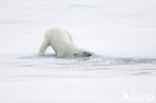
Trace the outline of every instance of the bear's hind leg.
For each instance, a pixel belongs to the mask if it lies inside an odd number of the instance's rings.
[[[45,51],[50,44],[48,40],[45,40],[42,44],[39,51],[38,55],[42,56],[43,54],[44,56]]]

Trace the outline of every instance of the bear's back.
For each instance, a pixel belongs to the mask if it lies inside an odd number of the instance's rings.
[[[71,42],[71,40],[65,29],[61,28],[54,28],[56,29],[51,29],[46,32],[45,38],[51,41],[56,42]]]

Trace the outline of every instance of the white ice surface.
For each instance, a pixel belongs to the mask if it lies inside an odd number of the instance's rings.
[[[155,103],[156,101],[156,21],[156,0],[0,0],[0,78],[0,103]],[[65,27],[71,34],[75,43],[80,47],[93,51],[95,55],[88,58],[57,58],[51,54],[54,52],[49,48],[45,57],[39,57],[36,55],[41,44],[42,43],[45,31],[55,27]],[[128,95],[129,99],[124,99],[124,92]]]

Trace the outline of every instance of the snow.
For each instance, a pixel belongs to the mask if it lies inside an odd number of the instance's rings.
[[[155,5],[156,1],[152,0],[83,0],[19,0],[0,0],[0,59],[0,103],[78,103],[156,103],[156,85],[155,83],[156,79],[155,74],[156,76],[156,34],[156,7]],[[65,27],[70,33],[78,46],[94,52],[94,56],[87,58],[58,58],[53,55],[54,52],[49,47],[46,56],[42,57],[36,56],[43,39],[45,31],[55,27]]]
[[[130,78],[126,78],[126,80],[123,78],[93,78],[63,78],[50,78],[48,77],[44,78],[40,76],[41,77],[33,78],[27,78],[27,80],[19,79],[21,80],[8,80],[2,81],[1,90],[1,102],[4,103],[4,102],[9,103],[13,102],[14,103],[38,103],[36,102],[43,103],[52,103],[50,102],[61,103],[63,102],[68,103],[81,103],[79,102],[86,103],[94,103],[96,102],[101,103],[105,102],[110,103],[130,103],[134,100],[132,103],[138,103],[138,102],[143,103],[151,103],[152,99],[146,100],[142,102],[142,99],[138,99],[140,98],[140,94],[151,94],[156,91],[155,90],[155,86],[153,85],[151,80],[155,80],[156,79],[150,77],[146,78],[147,77],[136,78],[134,77]],[[134,92],[137,96],[136,101],[135,99],[131,99],[131,92]],[[130,99],[124,99],[124,92],[126,92]]]

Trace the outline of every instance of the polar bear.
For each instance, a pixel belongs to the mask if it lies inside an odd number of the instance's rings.
[[[68,32],[68,31],[62,28],[54,28],[56,29],[51,29],[46,32],[44,41],[41,46],[39,51],[39,55],[44,55],[44,53],[47,47],[50,46],[51,46],[56,54],[56,56],[61,57],[69,56],[69,57],[73,56],[78,57],[88,57],[92,55],[93,53],[86,50],[82,49],[78,47],[74,44],[71,36]]]

